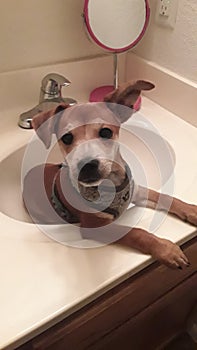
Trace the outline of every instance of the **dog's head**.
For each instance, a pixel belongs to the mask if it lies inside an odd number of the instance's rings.
[[[52,133],[56,134],[60,148],[68,165],[71,179],[75,187],[79,182],[85,186],[96,186],[104,179],[111,177],[116,186],[124,179],[125,175],[124,163],[120,155],[118,141],[120,125],[131,117],[133,110],[133,106],[140,94],[142,90],[150,90],[154,88],[154,84],[144,81],[137,81],[135,82],[122,85],[104,98],[104,102],[100,103],[91,103],[77,104],[71,107],[64,104],[60,104],[53,110],[40,113],[33,118],[32,125],[40,139],[44,142],[46,148],[50,148]]]

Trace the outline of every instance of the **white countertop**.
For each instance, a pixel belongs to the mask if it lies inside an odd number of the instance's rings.
[[[28,340],[80,308],[106,291],[143,268],[153,261],[151,257],[139,253],[133,250],[114,245],[91,249],[80,249],[64,246],[49,239],[32,224],[17,221],[0,213],[0,280],[1,284],[0,293],[0,348],[2,349],[7,346],[12,349]],[[197,129],[177,117],[144,97],[141,111],[170,143],[176,153],[175,179],[176,183],[174,195],[186,201],[195,203],[197,190],[197,160],[196,156],[197,144]],[[33,131],[20,129],[17,125],[17,118],[22,109],[7,110],[0,120],[0,161],[28,141],[32,135]],[[170,239],[175,242],[182,243],[195,236],[195,227],[185,223],[173,217],[168,216],[154,234]],[[139,225],[147,229],[152,214],[152,210],[145,210],[144,215]]]

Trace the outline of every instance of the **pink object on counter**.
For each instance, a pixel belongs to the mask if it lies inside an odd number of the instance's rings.
[[[141,106],[142,100],[141,96],[139,96],[133,107],[135,111],[136,111],[140,110]]]
[[[90,94],[89,101],[92,102],[102,102],[104,100],[104,96],[106,96],[106,95],[114,90],[114,86],[110,85],[105,85],[107,86],[102,86],[94,89]],[[135,111],[138,111],[140,109],[141,105],[141,96],[139,96],[133,107]]]

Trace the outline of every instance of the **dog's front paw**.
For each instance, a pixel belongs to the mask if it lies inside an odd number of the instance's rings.
[[[197,226],[197,207],[196,205],[186,204],[185,204],[182,209],[183,220],[196,226]]]
[[[179,246],[166,239],[160,239],[158,243],[155,247],[153,253],[152,251],[152,256],[158,260],[158,261],[167,266],[171,268],[175,269],[177,268],[182,269],[189,266],[190,264],[187,258],[183,252],[179,247]]]
[[[172,212],[173,213],[178,216],[178,217],[184,221],[196,226],[197,226],[197,206],[192,204],[190,204],[177,200],[175,203],[175,204],[174,208]]]

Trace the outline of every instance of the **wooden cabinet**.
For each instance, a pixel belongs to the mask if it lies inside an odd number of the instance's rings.
[[[191,263],[190,267],[184,270],[171,270],[162,265],[155,263],[125,281],[80,310],[30,341],[18,349],[23,350],[31,349],[38,350],[82,350],[86,349],[91,350],[111,349],[134,350],[155,350],[162,343],[173,337],[184,328],[187,317],[197,301],[197,275],[196,271],[197,263],[197,239],[193,239],[182,247]]]

